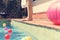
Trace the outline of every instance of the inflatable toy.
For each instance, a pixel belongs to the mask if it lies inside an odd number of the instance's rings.
[[[3,27],[6,27],[6,23],[3,23]]]
[[[8,29],[8,33],[12,33],[12,30],[10,29]]]
[[[4,38],[6,39],[10,39],[10,35],[9,34],[5,34]]]
[[[20,40],[32,40],[32,38],[30,37],[25,37]]]
[[[7,26],[6,28],[5,26],[4,30],[8,30]]]
[[[55,1],[57,2],[52,3],[48,9],[47,11],[47,15],[51,22],[52,21],[54,24],[59,25],[60,25],[60,1]]]

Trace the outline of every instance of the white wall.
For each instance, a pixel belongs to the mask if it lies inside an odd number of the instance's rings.
[[[37,1],[33,2],[33,13],[42,12],[48,11],[47,10],[49,6],[50,5],[57,0],[35,0]]]

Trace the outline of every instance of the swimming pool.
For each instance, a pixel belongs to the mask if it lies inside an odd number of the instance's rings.
[[[12,29],[13,32],[12,33],[10,40],[20,40],[25,37],[29,36],[33,39],[31,40],[36,40],[33,36],[21,29],[11,28],[9,29]],[[5,32],[4,28],[0,28],[0,40],[5,40],[4,37],[5,34],[7,34],[7,32]]]
[[[12,20],[11,22],[12,22],[11,26],[8,26],[13,28],[10,28],[14,31],[13,32],[10,40],[20,40],[25,37],[28,36],[29,36],[33,39],[31,40],[60,40],[60,30],[52,29],[41,26],[33,25],[34,24],[29,24],[22,22],[20,22]],[[4,40],[4,33],[5,35],[3,28],[4,27],[0,27],[0,40]]]
[[[5,40],[4,35],[8,33],[8,32],[5,31],[3,26],[1,25],[4,23],[8,24],[7,25],[7,28],[12,29],[12,34],[10,40],[20,40],[25,37],[31,37],[32,40],[36,40],[36,38],[28,32],[27,31],[20,28],[18,29],[19,28],[15,28],[18,26],[14,27],[16,26],[13,26],[10,24],[11,20],[3,19],[1,19],[0,22],[0,40]],[[19,25],[19,27],[20,27],[20,26]]]

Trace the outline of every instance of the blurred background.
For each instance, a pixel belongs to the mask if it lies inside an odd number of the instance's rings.
[[[29,16],[27,14],[27,10],[22,9],[21,4],[21,0],[0,0],[0,18],[23,18],[23,16],[25,17]],[[34,1],[36,0],[32,0]]]

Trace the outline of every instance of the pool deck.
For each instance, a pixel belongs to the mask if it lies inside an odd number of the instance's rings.
[[[47,17],[46,13],[44,12],[40,13],[37,13],[33,14],[33,20],[31,21],[23,21],[20,19],[11,19],[19,22],[20,21],[25,23],[38,25],[44,26],[50,28],[59,29],[60,31],[60,26],[58,25],[54,25]]]

